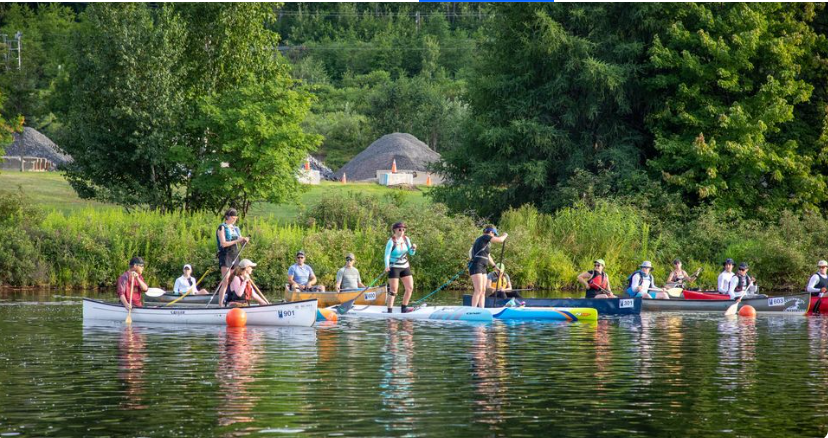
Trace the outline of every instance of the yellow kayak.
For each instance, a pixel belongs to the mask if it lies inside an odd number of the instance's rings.
[[[317,299],[320,308],[341,304],[357,297],[362,291],[362,289],[351,289],[338,292],[332,291],[317,292],[311,291],[300,291],[296,292],[289,290],[286,286],[285,293],[285,301],[289,302],[306,300],[311,299]],[[387,297],[386,285],[368,288],[365,293],[354,303],[360,305],[385,305]]]

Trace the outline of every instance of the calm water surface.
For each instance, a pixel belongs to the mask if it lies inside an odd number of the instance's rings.
[[[639,436],[684,437],[688,436],[823,437],[828,433],[828,317],[761,316],[754,320],[725,318],[719,315],[659,314],[603,319],[595,323],[559,323],[481,324],[403,321],[348,321],[312,328],[255,328],[83,325],[80,298],[51,293],[0,295],[0,436],[239,436],[243,435],[364,437],[371,436],[487,437],[492,436]],[[460,298],[445,295],[445,302],[458,302]]]

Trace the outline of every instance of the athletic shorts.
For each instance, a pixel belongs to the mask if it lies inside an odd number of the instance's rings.
[[[408,277],[412,276],[412,271],[411,273],[410,267],[401,268],[391,267],[391,268],[388,274],[388,278],[401,278]]]
[[[591,299],[595,298],[598,294],[603,294],[604,292],[600,290],[587,289],[585,293],[585,298],[587,299]]]
[[[234,262],[237,259],[238,251],[224,251],[218,253],[219,266],[220,270],[223,267],[228,267],[232,268],[234,266]]]
[[[643,294],[648,294],[651,298],[655,299],[657,294],[657,292],[651,292],[653,291],[647,292],[641,292],[633,293],[631,287],[626,290],[628,296],[632,298],[642,297],[645,295]]]
[[[470,275],[481,274],[487,274],[487,265],[483,264],[479,264],[475,263],[470,265],[469,268]]]

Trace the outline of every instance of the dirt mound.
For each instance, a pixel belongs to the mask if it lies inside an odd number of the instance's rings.
[[[58,146],[47,137],[36,130],[28,127],[25,127],[22,133],[13,133],[14,139],[12,143],[4,147],[6,156],[20,156],[44,158],[49,160],[57,166],[67,163],[72,161],[72,157],[61,153]]]

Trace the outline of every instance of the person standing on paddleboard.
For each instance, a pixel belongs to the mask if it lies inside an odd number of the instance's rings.
[[[476,239],[469,253],[469,271],[472,281],[474,290],[471,303],[471,307],[484,307],[485,303],[485,294],[487,283],[487,273],[489,265],[494,267],[495,263],[490,254],[490,246],[491,242],[502,243],[507,239],[508,233],[500,236],[494,225],[488,225],[484,227],[482,235]]]
[[[216,233],[217,249],[217,255],[221,274],[221,278],[219,300],[220,305],[225,302],[225,295],[229,279],[229,273],[233,267],[234,262],[236,261],[240,251],[239,243],[245,243],[249,242],[249,237],[242,237],[240,230],[235,224],[238,219],[238,213],[236,209],[230,207],[225,214],[225,220],[217,229]]]
[[[408,259],[409,255],[415,255],[417,246],[416,244],[412,244],[409,238],[405,236],[406,226],[404,222],[397,222],[392,227],[393,232],[386,245],[384,256],[385,270],[388,274],[388,282],[389,288],[387,304],[387,309],[388,313],[392,313],[393,306],[400,282],[402,280],[405,290],[401,305],[401,313],[406,313],[411,296],[413,292],[414,284],[413,277]]]
[[[578,276],[578,280],[586,287],[585,298],[589,299],[596,298],[600,299],[607,298],[616,298],[612,292],[608,275],[604,271],[605,267],[605,263],[603,259],[598,259],[594,261],[594,269],[584,272]]]

